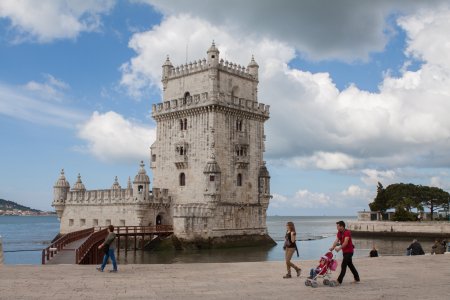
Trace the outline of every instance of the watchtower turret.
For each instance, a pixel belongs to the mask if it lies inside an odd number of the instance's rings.
[[[145,164],[141,160],[140,167],[138,173],[135,177],[133,183],[133,195],[137,201],[143,201],[148,200],[149,194],[149,190],[150,180],[145,170]]]
[[[54,207],[56,212],[58,216],[58,218],[61,218],[63,212],[65,207],[65,203],[67,199],[67,195],[70,189],[70,185],[68,181],[66,179],[64,173],[64,169],[62,169],[60,175],[59,179],[55,182],[54,189],[54,197],[52,205]]]

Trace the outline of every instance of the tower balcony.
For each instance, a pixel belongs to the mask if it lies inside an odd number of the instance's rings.
[[[174,162],[178,170],[179,169],[183,169],[187,168],[188,163],[188,159],[187,155],[176,155],[175,158]]]
[[[250,160],[248,156],[236,156],[235,159],[235,164],[236,164],[238,169],[246,169],[248,166]]]

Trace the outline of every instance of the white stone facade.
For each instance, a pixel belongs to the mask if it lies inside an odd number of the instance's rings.
[[[258,66],[253,57],[247,68],[219,59],[219,51],[213,44],[207,52],[208,58],[174,68],[168,57],[162,68],[163,103],[154,104],[152,114],[157,124],[157,137],[151,148],[150,167],[153,173],[153,193],[141,193],[142,198],[136,197],[136,188],[118,189],[119,196],[114,196],[114,189],[103,191],[85,191],[82,197],[74,188],[71,192],[62,182],[60,188],[56,183],[54,206],[61,209],[61,224],[73,215],[77,219],[84,217],[105,216],[102,221],[110,220],[114,224],[123,219],[127,225],[147,224],[159,214],[163,214],[166,224],[173,224],[175,235],[183,241],[209,240],[226,236],[267,235],[266,214],[270,197],[270,178],[263,159],[265,138],[264,131],[264,122],[269,119],[269,106],[259,103],[257,98],[258,76]],[[66,230],[66,225],[61,225],[61,231]],[[138,217],[137,211],[144,211]],[[161,195],[164,190],[164,201]],[[77,202],[81,196],[83,201]]]

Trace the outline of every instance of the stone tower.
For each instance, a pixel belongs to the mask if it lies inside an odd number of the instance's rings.
[[[270,176],[263,159],[265,137],[264,132],[264,122],[269,119],[269,106],[258,102],[257,94],[258,80],[258,66],[253,57],[247,67],[220,59],[220,52],[213,42],[211,47],[207,50],[207,58],[174,67],[168,56],[162,67],[163,101],[154,105],[152,114],[157,124],[157,137],[151,148],[151,164],[155,187],[168,190],[172,200],[173,223],[175,235],[182,243],[202,246],[238,245],[274,242],[267,234],[266,215],[270,197]]]

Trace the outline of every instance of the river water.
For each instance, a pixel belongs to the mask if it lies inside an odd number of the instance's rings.
[[[284,252],[282,248],[284,240],[286,221],[294,222],[298,234],[299,258],[294,257],[301,260],[315,260],[320,258],[333,243],[336,233],[336,221],[342,220],[346,222],[356,220],[356,217],[335,216],[331,217],[325,216],[295,216],[291,217],[281,216],[268,216],[267,223],[269,234],[278,244],[274,247],[268,248],[252,247],[224,249],[177,251],[128,251],[126,256],[123,250],[118,257],[119,263],[183,263],[218,262],[284,261]],[[59,222],[55,216],[28,216],[24,217],[8,216],[0,216],[0,236],[2,236],[5,264],[41,264],[41,250],[48,246],[59,230]],[[411,238],[403,239],[399,238],[367,239],[358,237],[353,239],[355,246],[355,257],[367,256],[374,243],[381,256],[386,255],[404,255],[406,249],[411,242]],[[420,239],[425,252],[430,252],[433,241]]]

